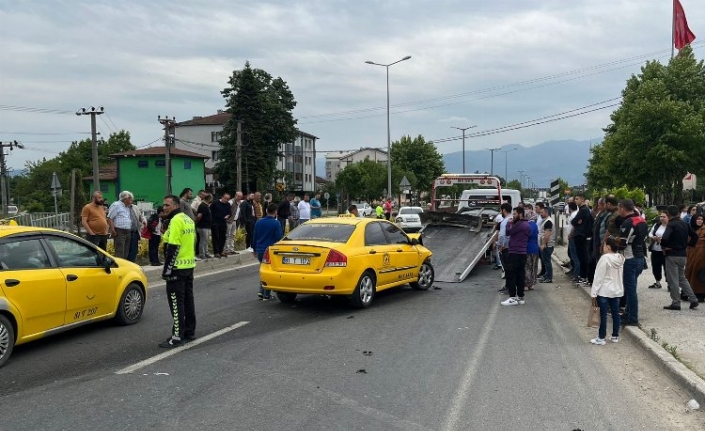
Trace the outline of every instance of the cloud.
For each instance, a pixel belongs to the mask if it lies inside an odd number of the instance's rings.
[[[164,1],[64,1],[50,2],[5,2],[0,7],[3,70],[0,81],[0,104],[48,108],[73,111],[83,106],[105,106],[116,127],[130,130],[135,144],[146,145],[162,133],[156,115],[175,115],[179,120],[213,113],[225,104],[220,94],[233,70],[242,68],[246,61],[287,81],[298,103],[294,112],[302,130],[320,137],[320,151],[376,146],[386,147],[386,69],[365,64],[366,59],[385,64],[411,54],[412,58],[389,68],[390,124],[393,140],[403,135],[422,135],[431,141],[460,135],[448,126],[478,125],[477,130],[486,130],[549,115],[618,96],[627,78],[648,58],[669,59],[670,5],[631,0],[518,0],[499,2],[436,1],[304,0],[295,3],[273,0],[256,2],[207,0],[178,3]],[[69,115],[4,112],[0,119],[0,139],[4,141],[24,137],[28,147],[43,149],[11,154],[15,165],[66,149],[71,139],[82,139],[89,126],[87,119]],[[554,139],[598,139],[609,120],[609,109],[563,121],[466,141],[467,150],[517,143],[532,145]],[[705,3],[682,0],[692,30],[704,38]],[[13,135],[9,132],[68,133],[51,139],[41,135]],[[438,144],[441,152],[458,151],[460,141]],[[100,120],[101,133],[109,134],[114,125]],[[608,67],[594,69],[594,65],[616,62]]]

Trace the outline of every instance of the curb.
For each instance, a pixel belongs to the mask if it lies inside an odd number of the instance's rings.
[[[228,268],[234,268],[238,266],[252,262],[256,260],[252,254],[247,252],[241,251],[236,254],[230,255],[226,258],[216,259],[218,258],[197,261],[196,266],[194,271],[194,275],[203,275],[215,271],[222,270]],[[161,267],[143,267],[149,284],[155,284],[163,281],[161,278]]]
[[[649,356],[672,378],[686,389],[701,404],[705,403],[705,382],[696,374],[664,349],[658,343],[654,341],[639,327],[627,326],[622,327],[622,333],[626,333],[637,345],[639,348]],[[560,266],[563,262],[553,253],[552,260]],[[589,297],[590,293],[582,287],[579,289]]]

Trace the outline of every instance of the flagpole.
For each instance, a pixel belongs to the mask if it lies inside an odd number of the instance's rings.
[[[675,34],[675,18],[676,8],[675,4],[676,0],[672,0],[672,29],[671,36],[672,34],[671,51],[671,59],[675,58],[674,57]]]

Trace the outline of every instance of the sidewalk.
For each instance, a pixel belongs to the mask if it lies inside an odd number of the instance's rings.
[[[640,327],[628,326],[623,327],[623,334],[630,336],[652,357],[663,364],[664,369],[696,396],[701,405],[705,400],[705,303],[701,303],[697,309],[691,311],[686,302],[682,303],[682,311],[666,311],[662,307],[671,303],[665,279],[661,282],[664,287],[660,289],[651,289],[647,287],[655,282],[650,266],[642,272],[638,279],[637,293],[639,304],[639,315]],[[561,268],[560,263],[568,261],[566,246],[557,246],[554,250],[553,258],[554,264],[554,283],[567,284],[567,276],[555,276]],[[590,287],[580,287],[589,298]]]
[[[246,264],[257,262],[252,254],[243,250],[236,252],[236,254],[230,255],[225,258],[215,258],[196,261],[196,267],[194,271],[194,275],[200,275],[235,267]],[[141,266],[147,277],[149,285],[161,282],[162,266],[148,266]]]

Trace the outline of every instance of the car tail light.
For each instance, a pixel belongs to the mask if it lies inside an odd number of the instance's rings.
[[[330,250],[324,265],[326,267],[347,267],[347,257],[343,254],[335,250]]]
[[[267,248],[263,254],[262,263],[266,264],[270,264],[270,259],[269,248]]]

